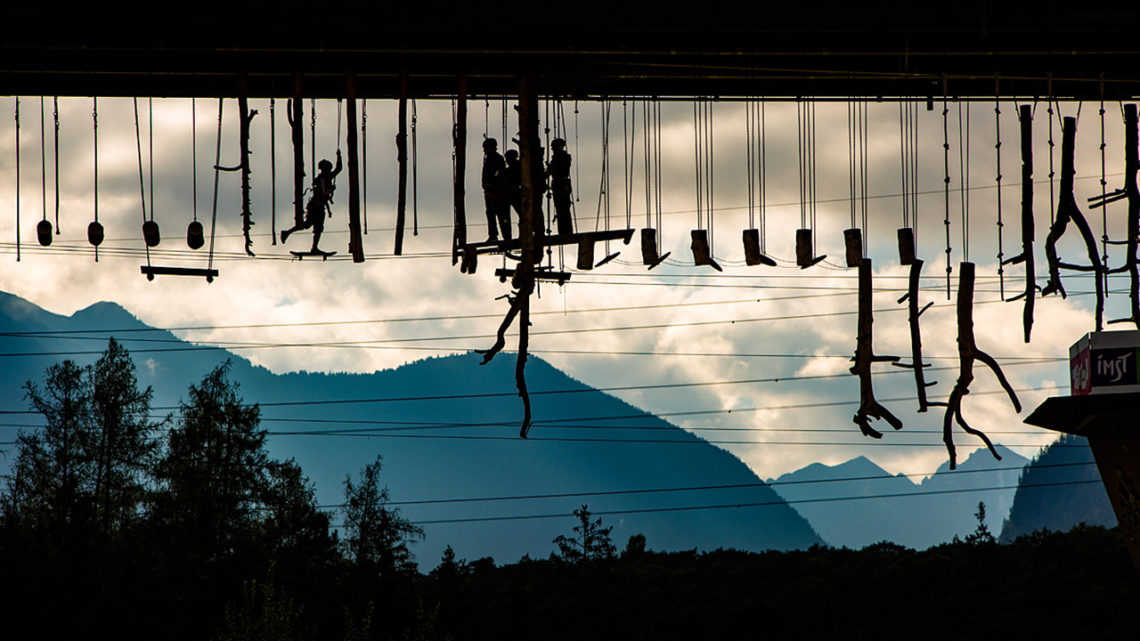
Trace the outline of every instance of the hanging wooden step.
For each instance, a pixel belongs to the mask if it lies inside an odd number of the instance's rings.
[[[162,275],[205,277],[207,282],[212,282],[214,278],[219,275],[219,271],[215,269],[187,268],[177,267],[168,267],[144,265],[140,267],[142,274],[146,275],[148,281],[153,281],[155,276]]]
[[[629,244],[633,235],[634,229],[613,230],[542,236],[542,246],[559,246],[577,244],[584,238],[591,238],[594,242],[609,240],[621,240],[625,244]],[[460,251],[461,259],[481,254],[500,254],[522,250],[522,244],[521,239],[485,241],[463,244]]]
[[[556,271],[551,267],[540,267],[535,269],[533,276],[535,280],[540,280],[552,282],[562,285],[571,279],[572,273],[563,271]],[[500,282],[505,282],[509,279],[513,280],[518,270],[510,268],[497,268],[494,273],[500,280]]]
[[[917,259],[914,232],[912,228],[908,227],[904,227],[897,230],[898,249],[900,264],[906,266],[914,264]]]
[[[711,250],[709,246],[708,239],[707,230],[701,229],[691,230],[691,249],[693,254],[695,266],[710,266],[719,271],[724,271],[711,255]]]
[[[861,230],[858,227],[844,230],[845,251],[846,265],[851,268],[857,267],[862,263],[863,257],[863,246]]]
[[[643,228],[641,231],[641,249],[643,264],[652,269],[657,266],[669,256],[672,252],[667,252],[663,255],[658,254],[657,230],[654,228]]]
[[[594,240],[590,237],[583,237],[578,241],[577,260],[577,269],[582,270],[592,270],[594,266]]]
[[[826,258],[826,255],[814,256],[813,243],[813,231],[810,229],[798,229],[796,232],[796,257],[797,265],[802,269],[808,268],[817,264]]]
[[[768,257],[761,252],[759,241],[759,229],[744,229],[742,235],[747,266],[763,265],[775,267],[777,264],[774,260]]]

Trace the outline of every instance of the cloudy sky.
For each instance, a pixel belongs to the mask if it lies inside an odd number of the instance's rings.
[[[947,458],[940,441],[941,411],[918,414],[910,371],[876,364],[875,392],[906,425],[877,443],[863,439],[851,422],[859,382],[846,371],[855,345],[855,271],[843,268],[843,229],[850,227],[847,104],[819,103],[816,116],[817,250],[830,258],[807,271],[794,267],[794,234],[800,223],[796,102],[771,102],[765,107],[767,248],[781,267],[744,267],[740,231],[748,226],[745,105],[726,101],[714,105],[714,251],[725,273],[692,265],[688,231],[698,226],[692,103],[662,104],[662,250],[674,252],[668,264],[647,272],[635,240],[618,259],[563,286],[543,285],[534,306],[532,352],[596,388],[701,382],[706,385],[618,391],[616,395],[650,412],[741,411],[666,417],[739,455],[764,479],[816,462],[837,463],[862,453],[892,472],[930,473]],[[253,99],[253,201],[256,260],[244,257],[241,238],[239,176],[229,172],[220,176],[215,282],[169,276],[150,283],[138,272],[144,257],[134,114],[130,99],[99,100],[99,217],[107,232],[98,263],[84,237],[94,206],[91,98],[60,98],[59,235],[47,250],[35,242],[35,226],[42,214],[40,98],[20,98],[20,262],[16,262],[15,98],[8,97],[0,130],[0,236],[0,288],[64,315],[103,299],[117,302],[150,325],[162,327],[283,324],[276,328],[179,331],[185,339],[207,343],[360,343],[349,347],[261,347],[237,352],[273,370],[371,371],[438,354],[488,346],[507,303],[495,299],[509,290],[491,272],[501,261],[485,256],[476,275],[463,275],[450,263],[452,154],[450,102],[421,100],[417,105],[419,235],[411,236],[411,201],[404,257],[392,257],[396,193],[396,103],[376,100],[367,103],[367,263],[343,260],[291,262],[284,246],[271,244],[270,102]],[[1090,280],[1075,274],[1065,280],[1070,297],[1039,300],[1031,345],[1022,342],[1021,303],[1000,303],[997,268],[995,104],[950,102],[950,211],[954,274],[967,249],[978,270],[975,320],[979,346],[1002,361],[1025,409],[1019,416],[981,367],[963,410],[974,426],[1028,457],[1053,437],[1020,422],[1042,399],[1068,389],[1067,348],[1092,327]],[[194,212],[192,150],[197,149],[197,216],[210,227],[217,100],[198,100],[196,141],[191,134],[191,101],[155,99],[153,107],[153,212],[163,231],[162,245],[150,257],[155,265],[205,266],[206,250],[187,250],[183,237]],[[875,351],[910,358],[905,306],[895,302],[905,288],[906,267],[899,267],[894,238],[902,222],[899,104],[888,101],[868,104],[868,239],[876,277]],[[626,175],[630,175],[632,227],[646,226],[642,108],[630,102],[624,134],[622,102],[610,103],[610,223],[600,220],[601,103],[565,104],[569,151],[574,155],[578,229],[626,227]],[[922,302],[935,304],[922,318],[924,351],[932,364],[932,399],[946,398],[957,374],[955,315],[945,284],[943,116],[941,103],[919,115],[919,256],[927,261]],[[1019,252],[1020,161],[1015,103],[1000,104],[1002,199],[1006,256]],[[470,238],[485,235],[479,180],[482,136],[504,139],[501,101],[470,102],[467,201]],[[1096,104],[1061,104],[1063,115],[1079,115],[1077,202],[1100,192],[1100,122]],[[1041,284],[1050,207],[1046,104],[1039,103],[1034,124],[1038,275]],[[276,118],[277,230],[291,221],[291,149],[282,100]],[[1109,190],[1122,183],[1123,135],[1119,105],[1105,105],[1106,172]],[[347,180],[342,178],[322,246],[346,256]],[[337,147],[337,102],[317,101],[317,153],[331,159]],[[237,164],[236,101],[228,100],[222,134],[222,165]],[[47,213],[55,221],[50,97],[47,103]],[[1125,278],[1114,279],[1107,318],[1124,316]],[[968,167],[969,244],[963,241],[962,167]],[[1059,249],[1063,258],[1084,256],[1071,227]],[[1122,238],[1124,207],[1109,208],[1109,236]],[[1005,287],[1007,297],[1023,288],[1021,267],[1009,267]],[[139,101],[145,171],[148,166],[147,101]],[[959,432],[960,457],[976,448],[978,442]],[[301,231],[287,249],[305,249],[311,237]],[[1102,232],[1099,212],[1086,210],[1097,236]],[[969,160],[960,157],[959,110]],[[1060,127],[1055,121],[1056,164],[1059,175]],[[317,322],[370,321],[352,324],[283,326]],[[564,261],[572,269],[576,252],[568,247]],[[1112,265],[1120,264],[1123,249],[1114,249]]]

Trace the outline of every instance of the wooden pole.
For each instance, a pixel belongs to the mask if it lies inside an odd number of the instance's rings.
[[[349,183],[349,251],[352,255],[353,262],[360,263],[365,261],[361,231],[360,196],[360,185],[358,153],[356,95],[355,78],[354,74],[349,74],[346,79],[347,107],[347,140]]]
[[[401,74],[399,84],[398,131],[396,138],[398,170],[398,191],[394,254],[401,256],[405,223],[407,176],[407,74]]]

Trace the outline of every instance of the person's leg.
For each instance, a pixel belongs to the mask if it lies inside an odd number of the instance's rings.
[[[484,194],[485,200],[485,210],[488,227],[488,241],[497,241],[498,237],[494,198],[493,196],[485,192]]]

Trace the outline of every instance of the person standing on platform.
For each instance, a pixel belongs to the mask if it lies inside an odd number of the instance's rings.
[[[566,150],[566,140],[557,137],[551,144],[552,156],[548,164],[546,173],[549,178],[555,212],[556,226],[558,235],[574,234],[574,227],[572,213],[572,187],[570,172],[572,160],[571,156]]]
[[[510,241],[512,237],[510,222],[510,203],[507,178],[507,168],[503,156],[497,152],[497,141],[493,138],[488,138],[483,142],[484,158],[482,173],[482,187],[484,192],[488,230],[488,242],[498,241],[500,228],[503,240]]]

